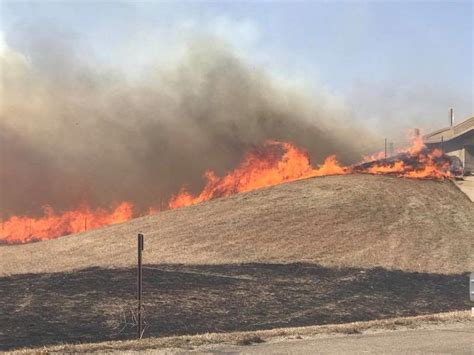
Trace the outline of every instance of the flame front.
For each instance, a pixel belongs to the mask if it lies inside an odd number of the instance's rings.
[[[112,224],[123,222],[132,218],[132,205],[127,202],[122,202],[115,208],[109,211],[100,208],[93,210],[85,204],[75,210],[66,211],[62,213],[58,214],[49,206],[43,207],[43,216],[38,218],[22,216],[13,216],[7,220],[2,222],[1,231],[1,240],[7,243],[25,243],[35,241],[50,239],[69,234],[81,232],[89,229],[93,229]]]
[[[264,145],[263,150],[257,150],[247,153],[242,160],[238,168],[219,179],[211,170],[205,173],[206,184],[202,192],[195,196],[192,195],[184,189],[170,200],[169,205],[171,209],[195,204],[218,197],[222,197],[241,192],[245,192],[282,183],[316,176],[345,174],[349,172],[348,168],[341,167],[337,162],[335,156],[328,157],[321,166],[314,168],[310,165],[309,159],[307,154],[287,142],[267,141]],[[278,149],[284,153],[279,155],[274,151]]]
[[[440,149],[428,150],[425,146],[420,136],[414,136],[412,139],[412,145],[405,149],[401,149],[397,151],[395,156],[386,158],[384,152],[380,152],[369,157],[365,157],[361,163],[353,168],[354,172],[373,174],[389,174],[396,175],[400,177],[420,179],[427,179],[442,180],[453,177],[450,167],[450,162],[448,158]]]
[[[328,156],[320,166],[313,167],[310,163],[307,153],[286,142],[268,141],[261,147],[246,154],[237,168],[220,178],[212,171],[206,171],[204,176],[206,181],[205,187],[200,193],[193,195],[184,188],[168,202],[168,207],[172,209],[192,205],[215,198],[222,197],[310,177],[356,173],[379,174],[389,174],[409,178],[441,180],[452,177],[449,159],[439,150],[427,151],[420,137],[416,137],[411,147],[398,151],[394,157],[385,158],[382,153],[378,153],[360,163],[350,167],[345,167],[338,164],[335,156]],[[43,207],[43,217],[13,216],[2,222],[0,241],[7,243],[23,243],[54,238],[129,220],[134,216],[132,203],[122,202],[116,207],[109,210],[101,209],[92,209],[85,204],[74,210],[57,213],[50,207]],[[154,214],[160,211],[156,207],[150,207],[147,214]]]

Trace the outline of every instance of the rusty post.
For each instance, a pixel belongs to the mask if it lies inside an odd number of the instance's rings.
[[[138,254],[137,277],[137,298],[138,302],[137,317],[137,334],[139,340],[142,336],[142,252],[144,248],[144,238],[143,234],[138,234]]]

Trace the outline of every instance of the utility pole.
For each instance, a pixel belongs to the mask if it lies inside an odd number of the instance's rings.
[[[450,108],[449,113],[450,127],[453,127],[454,123],[454,119],[453,108]]]
[[[138,234],[138,253],[137,276],[137,299],[138,303],[137,318],[137,334],[139,340],[142,336],[142,252],[144,248],[144,238],[143,234]]]

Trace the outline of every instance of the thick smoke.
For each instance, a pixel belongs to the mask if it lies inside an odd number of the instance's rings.
[[[275,79],[271,74],[234,54],[230,48],[213,38],[189,41],[173,65],[148,67],[141,79],[133,79],[116,72],[101,70],[86,64],[88,53],[70,47],[67,43],[36,36],[18,50],[6,49],[2,55],[2,101],[0,129],[1,148],[1,211],[4,219],[14,214],[38,215],[46,203],[57,210],[72,208],[85,201],[92,206],[107,207],[124,200],[133,202],[139,211],[151,206],[157,207],[185,184],[192,192],[202,188],[204,171],[210,168],[220,175],[236,166],[246,151],[270,138],[288,141],[308,150],[313,164],[321,162],[327,155],[334,154],[345,164],[359,159],[371,136],[366,131],[353,126],[345,108],[326,93],[302,90]]]

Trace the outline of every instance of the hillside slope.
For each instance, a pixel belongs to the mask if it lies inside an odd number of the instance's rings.
[[[474,204],[450,182],[445,183],[366,175],[349,175],[314,178],[281,185],[211,201],[198,205],[165,212],[101,229],[32,244],[7,246],[0,246],[0,275],[65,271],[93,266],[112,267],[126,267],[136,263],[136,233],[145,233],[144,263],[225,264],[247,262],[263,262],[282,263],[299,261],[316,263],[327,266],[381,267],[437,273],[454,273],[474,270]]]

